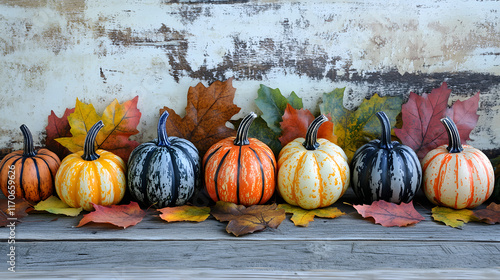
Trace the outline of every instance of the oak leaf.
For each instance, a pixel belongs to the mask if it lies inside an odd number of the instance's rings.
[[[75,111],[75,107],[71,109],[66,109],[62,117],[60,119],[51,109],[51,113],[48,118],[48,124],[45,129],[46,129],[46,137],[45,146],[50,150],[56,154],[60,159],[62,159],[71,153],[68,149],[55,140],[57,138],[67,137],[71,137],[72,135],[70,131],[71,127],[68,120],[69,115]]]
[[[464,224],[474,220],[473,213],[471,210],[465,209],[457,210],[445,207],[435,206],[437,207],[432,208],[432,218],[436,221],[442,222],[451,227],[457,228],[461,228]]]
[[[412,202],[406,203],[402,203],[399,205],[381,200],[379,201],[375,201],[370,205],[352,205],[358,212],[361,215],[365,218],[370,217],[374,218],[375,222],[382,225],[386,227],[399,226],[399,227],[406,226],[417,223],[425,219],[422,215],[417,212],[414,207]]]
[[[211,213],[218,221],[224,222],[229,221],[225,231],[236,236],[240,236],[246,234],[261,231],[267,228],[271,228],[276,229],[286,217],[284,209],[277,209],[277,204],[267,205],[255,205],[248,207],[248,208],[242,205],[237,205],[233,203],[218,201],[215,206],[212,206]]]
[[[194,144],[202,157],[211,146],[221,140],[236,134],[235,130],[227,127],[226,124],[241,109],[233,103],[236,89],[232,85],[232,78],[224,82],[216,81],[207,88],[201,83],[189,88],[187,96],[187,105],[185,109],[186,113],[184,117],[180,117],[172,108],[165,107],[159,111],[161,115],[166,109],[169,114],[166,126],[167,132],[169,136],[177,136],[188,140]]]
[[[473,211],[474,217],[478,219],[478,221],[483,222],[489,224],[495,224],[500,223],[500,204],[497,204],[493,202],[486,207],[486,209],[475,210]]]
[[[299,207],[286,204],[279,204],[278,207],[280,209],[284,209],[286,213],[290,213],[294,215],[292,215],[291,220],[294,224],[296,226],[308,227],[309,223],[313,221],[315,216],[323,218],[335,218],[346,214],[341,211],[335,207],[329,207],[317,209],[310,210],[306,210]]]
[[[464,101],[457,101],[450,107],[447,106],[451,91],[445,82],[440,87],[432,90],[430,94],[424,93],[420,96],[415,93],[411,92],[407,103],[402,105],[402,120],[403,124],[401,129],[394,129],[395,135],[400,139],[402,143],[412,148],[421,160],[431,150],[441,145],[448,143],[448,136],[445,128],[440,121],[444,117],[449,116],[457,126],[462,144],[465,144],[469,137],[471,131],[475,128],[478,118],[477,112],[479,101],[479,92],[472,97]]]
[[[19,223],[23,218],[27,216],[29,211],[32,209],[30,204],[25,200],[21,198],[16,198],[12,200],[3,197],[0,201],[0,227],[5,227],[11,225],[11,223]]]
[[[300,109],[298,110],[294,108],[288,103],[284,114],[282,117],[283,121],[279,123],[283,132],[281,137],[278,138],[280,142],[283,147],[287,144],[295,139],[300,137],[305,138],[309,126],[315,118],[313,114],[309,110],[305,109]],[[334,124],[329,120],[321,125],[318,131],[317,137],[326,139],[333,143],[337,143],[337,136],[333,134]]]
[[[73,208],[68,205],[55,196],[50,196],[49,198],[43,201],[41,201],[34,206],[34,210],[39,211],[45,211],[54,214],[62,214],[68,216],[78,216],[81,212],[83,208]]]
[[[77,227],[80,227],[90,222],[99,223],[108,223],[120,227],[126,228],[137,224],[142,221],[146,214],[146,211],[142,210],[137,203],[132,201],[127,205],[118,205],[104,206],[93,204],[94,211],[84,215],[80,221]]]
[[[104,126],[99,132],[96,139],[96,148],[106,150],[119,156],[126,162],[130,154],[140,143],[128,139],[129,137],[139,132],[136,128],[140,120],[141,114],[137,107],[138,96],[121,104],[115,99],[111,104],[106,107],[102,116],[99,116],[92,104],[87,104],[80,102],[77,98],[75,111],[68,116],[68,121],[71,127],[71,137],[65,137],[54,139],[74,153],[83,149],[85,138],[88,131],[99,120],[103,120]]]
[[[156,210],[161,212],[160,218],[168,222],[178,222],[182,221],[197,222],[201,222],[206,220],[210,215],[210,207],[202,207],[183,205],[184,206],[171,207],[167,207]]]
[[[326,115],[330,114],[334,127],[334,133],[338,139],[336,144],[342,148],[350,160],[353,156],[356,150],[373,139],[379,138],[381,131],[380,122],[376,116],[376,112],[383,111],[387,114],[392,125],[396,124],[396,117],[401,112],[402,96],[382,97],[375,93],[370,99],[364,99],[357,109],[352,111],[347,109],[343,106],[343,101],[345,88],[338,88],[331,92],[323,94],[320,109],[321,113]]]

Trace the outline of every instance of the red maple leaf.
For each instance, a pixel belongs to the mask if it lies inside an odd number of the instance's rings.
[[[89,213],[83,216],[79,223],[77,227],[80,227],[90,222],[99,223],[108,223],[120,227],[126,228],[130,226],[136,225],[137,223],[141,222],[145,215],[146,215],[146,211],[142,210],[137,203],[132,201],[127,205],[120,205],[102,206],[93,204],[95,211]]]
[[[55,140],[56,138],[65,137],[71,137],[72,135],[70,131],[71,127],[68,121],[68,116],[74,112],[76,108],[69,109],[67,108],[61,118],[57,117],[57,116],[52,109],[51,113],[48,118],[48,124],[45,129],[46,129],[46,140],[45,145],[48,149],[57,154],[60,159],[62,159],[71,153],[68,149],[56,141]]]
[[[380,224],[386,227],[399,226],[399,227],[408,225],[415,224],[425,219],[422,215],[417,212],[414,207],[412,202],[406,203],[402,203],[399,205],[381,200],[373,202],[371,205],[352,205],[358,212],[361,215],[365,218],[370,217],[374,218],[375,222]]]
[[[403,125],[401,129],[394,129],[396,136],[400,139],[402,143],[412,148],[421,160],[431,150],[441,145],[448,143],[448,136],[445,128],[440,121],[444,116],[449,116],[456,124],[463,144],[470,139],[469,135],[476,125],[479,117],[477,113],[479,98],[479,92],[474,96],[464,101],[457,101],[452,107],[448,107],[448,102],[451,91],[445,82],[440,87],[432,90],[430,94],[425,93],[420,96],[411,92],[408,102],[402,105],[402,117]]]

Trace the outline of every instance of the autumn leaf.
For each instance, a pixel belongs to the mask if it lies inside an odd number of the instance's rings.
[[[276,229],[286,217],[284,209],[277,209],[277,204],[267,205],[255,205],[248,207],[248,208],[242,205],[237,205],[233,203],[218,201],[215,206],[212,207],[211,214],[218,220],[222,222],[229,221],[225,231],[236,236],[240,236],[246,234],[261,231],[267,228],[272,228]]]
[[[415,209],[412,202],[406,203],[402,203],[399,205],[381,200],[379,201],[375,201],[370,205],[352,205],[358,212],[361,215],[365,218],[370,217],[374,218],[375,222],[385,227],[398,226],[400,227],[415,224],[425,219],[425,218],[418,213]]]
[[[277,209],[283,209],[287,213],[293,214],[291,220],[294,224],[296,226],[308,227],[309,223],[313,221],[315,216],[323,218],[335,218],[346,214],[342,212],[336,207],[329,207],[317,209],[310,210],[306,210],[299,207],[286,204],[279,204]]]
[[[201,222],[206,220],[210,215],[210,207],[200,207],[184,205],[185,206],[169,207],[165,207],[157,210],[163,214],[160,214],[160,218],[168,222],[177,222],[182,221],[197,222]]]
[[[81,213],[82,209],[81,207],[79,208],[73,208],[68,205],[55,196],[50,196],[49,198],[45,200],[40,202],[34,206],[34,210],[39,211],[45,211],[54,214],[62,214],[68,216],[77,216]]]
[[[276,133],[268,127],[264,119],[259,115],[252,123],[249,129],[248,136],[252,138],[256,138],[270,147],[276,157],[278,156],[280,151],[282,148],[280,141],[278,139],[280,135],[279,133]],[[240,124],[243,118],[236,120],[232,120],[230,121],[236,129]]]
[[[50,150],[56,154],[61,159],[62,159],[71,153],[68,149],[55,140],[57,138],[67,137],[71,137],[72,135],[70,131],[71,127],[68,120],[69,115],[75,111],[75,108],[71,109],[66,109],[62,117],[60,119],[51,109],[51,113],[48,118],[48,124],[45,129],[46,129],[46,135],[45,146]]]
[[[28,215],[28,213],[31,209],[31,205],[24,199],[18,198],[11,200],[3,197],[0,201],[0,227],[6,227],[14,223],[19,223],[22,219]]]
[[[448,226],[456,228],[460,228],[466,223],[470,221],[474,220],[473,213],[471,210],[465,209],[457,210],[445,207],[435,206],[437,207],[432,208],[432,218],[436,221],[443,222]]]
[[[298,110],[294,108],[288,103],[284,114],[282,118],[283,120],[280,124],[281,128],[283,132],[281,137],[279,137],[279,142],[280,140],[282,146],[284,146],[295,139],[300,137],[305,138],[307,131],[308,127],[312,122],[315,118],[313,114],[309,110],[305,109],[300,109]],[[337,136],[333,134],[334,124],[329,120],[321,125],[318,131],[317,138],[324,138],[330,141],[330,142],[337,143]]]
[[[478,221],[480,221],[489,224],[495,224],[500,223],[500,204],[497,204],[493,202],[486,207],[486,209],[474,210],[473,213],[474,217],[478,219]]]
[[[106,150],[119,156],[126,162],[130,154],[140,143],[128,139],[129,137],[139,132],[136,128],[140,121],[141,113],[137,108],[138,96],[120,105],[116,99],[104,110],[102,117],[98,115],[92,104],[87,104],[80,102],[77,98],[75,111],[68,116],[68,121],[71,127],[71,137],[65,137],[54,139],[68,149],[73,153],[82,150],[87,132],[97,121],[102,120],[105,126],[99,132],[96,139],[96,148]]]
[[[402,105],[402,117],[403,125],[401,129],[394,129],[395,135],[400,139],[402,143],[412,148],[421,160],[431,150],[441,145],[448,143],[448,136],[445,128],[440,121],[444,117],[449,116],[457,126],[460,136],[462,144],[465,144],[469,137],[471,131],[475,128],[478,118],[477,112],[479,101],[479,92],[472,97],[464,101],[456,101],[451,108],[447,106],[451,91],[444,82],[440,87],[432,90],[430,94],[423,93],[421,97],[415,93],[411,92],[407,103]]]
[[[120,205],[102,206],[95,204],[93,204],[95,211],[89,213],[83,216],[79,223],[77,227],[80,227],[90,222],[99,223],[108,223],[116,226],[126,228],[137,224],[146,216],[146,211],[142,210],[137,203],[132,201],[127,205]]]
[[[500,156],[490,160],[494,168],[495,174],[495,183],[493,192],[490,198],[493,201],[497,203],[500,203]]]
[[[226,123],[241,109],[233,103],[236,89],[232,85],[232,78],[224,82],[216,81],[207,88],[201,82],[195,87],[189,87],[187,96],[188,104],[185,109],[186,115],[181,118],[172,108],[165,107],[159,111],[161,115],[166,109],[169,114],[166,126],[168,135],[180,137],[191,141],[196,147],[202,157],[211,146],[221,140],[236,134],[235,130],[227,127]]]
[[[329,93],[324,93],[322,99],[320,106],[321,113],[326,115],[330,114],[334,127],[334,133],[338,138],[337,143],[345,152],[350,160],[357,149],[372,140],[378,138],[381,133],[381,129],[380,122],[376,116],[376,112],[383,111],[387,114],[392,125],[396,124],[396,116],[401,112],[402,96],[388,97],[381,97],[376,93],[369,99],[365,99],[356,110],[352,111],[346,109],[343,105],[343,100],[345,88],[337,89]]]

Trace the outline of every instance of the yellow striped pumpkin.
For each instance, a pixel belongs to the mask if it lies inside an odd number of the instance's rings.
[[[77,208],[81,207],[88,211],[94,210],[91,203],[105,206],[117,204],[122,200],[126,190],[125,163],[120,157],[108,151],[95,149],[95,140],[98,132],[104,126],[102,121],[98,121],[88,132],[84,144],[84,150],[70,155],[63,159],[56,175],[55,182],[56,191],[61,200],[70,206]]]
[[[458,130],[456,126],[450,118],[446,117],[440,121],[445,125],[449,139],[449,144],[440,146],[427,154],[422,160],[423,178],[424,183],[423,190],[428,199],[434,204],[448,207],[456,209],[473,208],[480,205],[490,197],[494,188],[494,171],[491,163],[487,157],[481,151],[470,146],[461,144]]]
[[[278,191],[287,203],[307,209],[314,209],[329,206],[337,201],[345,192],[349,185],[350,175],[350,171],[346,154],[340,147],[325,139],[317,139],[317,133],[320,125],[328,120],[325,115],[321,115],[313,121],[309,127],[305,138],[298,138],[287,144],[280,152],[278,162]]]

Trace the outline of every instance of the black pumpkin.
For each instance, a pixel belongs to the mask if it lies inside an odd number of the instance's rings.
[[[369,204],[374,201],[381,200],[396,203],[407,203],[411,201],[420,187],[422,180],[422,171],[419,159],[413,150],[407,146],[395,141],[391,141],[391,128],[389,120],[387,116],[383,111],[376,114],[382,124],[382,135],[380,140],[373,140],[363,146],[356,151],[351,162],[352,178],[352,187],[357,197],[363,200],[363,202]]]
[[[198,183],[200,171],[200,162],[198,151],[194,145],[187,140],[176,137],[167,137],[166,128],[166,122],[169,114],[166,110],[160,117],[158,124],[158,139],[142,144],[135,148],[131,154],[128,161],[128,189],[133,197],[144,205],[159,208],[170,206],[176,206],[185,204],[192,196]]]

